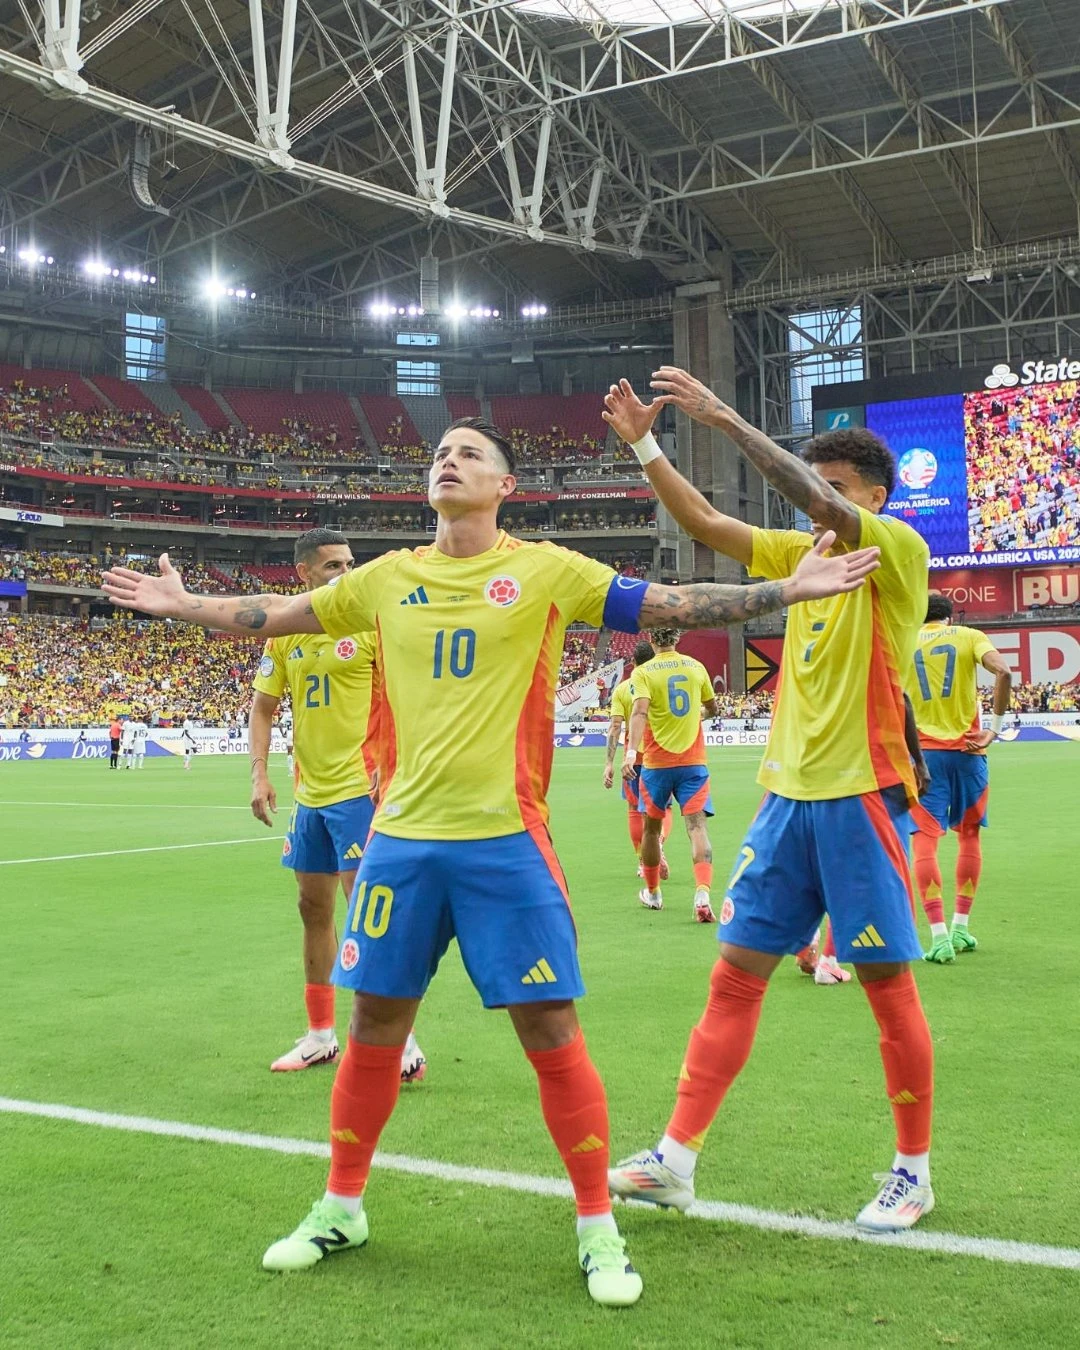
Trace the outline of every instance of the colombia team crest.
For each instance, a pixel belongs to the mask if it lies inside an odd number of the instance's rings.
[[[494,577],[487,582],[484,591],[485,598],[491,604],[497,607],[508,607],[517,601],[521,594],[521,587],[517,580],[511,576],[504,575]]]
[[[351,660],[355,655],[357,651],[357,645],[353,638],[346,637],[339,640],[336,644],[334,650],[335,654],[340,660],[345,661]]]
[[[357,942],[350,937],[342,945],[340,956],[340,963],[343,970],[347,971],[351,970],[357,965],[359,958],[359,950]]]

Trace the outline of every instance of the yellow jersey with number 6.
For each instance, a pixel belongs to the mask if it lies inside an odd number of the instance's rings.
[[[370,794],[373,760],[364,752],[369,733],[376,644],[372,631],[330,637],[325,634],[305,634],[271,639],[266,643],[253,688],[278,699],[289,691],[294,721],[294,751],[297,773],[294,800],[308,807],[323,807]]]
[[[649,704],[644,740],[643,768],[655,768],[705,764],[707,760],[702,723],[702,704],[713,700],[714,692],[709,674],[701,662],[675,651],[664,651],[635,669],[631,678],[631,698],[634,702],[648,698]]]

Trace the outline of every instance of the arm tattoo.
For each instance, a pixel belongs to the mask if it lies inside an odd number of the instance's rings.
[[[669,622],[685,628],[721,627],[744,621],[749,618],[783,608],[788,602],[785,596],[785,583],[778,581],[769,581],[746,586],[706,583],[677,587],[650,585],[646,593],[639,620],[644,627],[659,626]]]
[[[850,524],[855,509],[796,455],[782,449],[762,432],[740,420],[726,432],[746,457],[772,486],[787,500],[825,527],[841,532],[843,526]]]
[[[264,627],[267,621],[267,611],[265,607],[266,596],[252,596],[240,602],[234,616],[234,620],[238,625],[256,631]]]

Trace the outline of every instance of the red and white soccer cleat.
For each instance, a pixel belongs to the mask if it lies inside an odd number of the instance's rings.
[[[875,1175],[874,1179],[882,1183],[876,1197],[862,1209],[855,1219],[856,1226],[865,1231],[880,1233],[902,1231],[910,1228],[934,1208],[935,1200],[930,1184],[921,1185],[901,1168]]]
[[[818,962],[814,975],[815,984],[824,986],[848,983],[852,978],[851,973],[842,967],[835,956],[822,956]]]
[[[421,1082],[426,1076],[427,1061],[418,1044],[414,1034],[410,1032],[405,1046],[402,1053],[401,1066],[401,1083],[406,1084],[415,1084]]]
[[[339,1046],[336,1038],[333,1034],[327,1039],[309,1030],[305,1035],[298,1039],[291,1050],[273,1062],[270,1067],[273,1072],[285,1072],[302,1070],[333,1062],[339,1054]]]
[[[662,894],[659,890],[652,892],[646,887],[642,887],[639,893],[639,901],[645,907],[652,910],[661,910],[663,906]]]
[[[814,976],[818,964],[820,949],[820,928],[818,928],[810,944],[796,953],[794,959],[799,970],[806,975]]]
[[[716,923],[716,916],[711,906],[711,900],[709,891],[703,888],[695,893],[693,908],[693,917],[696,922],[704,924]]]

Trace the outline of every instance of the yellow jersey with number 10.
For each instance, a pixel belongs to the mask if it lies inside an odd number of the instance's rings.
[[[828,599],[795,604],[788,613],[780,675],[768,742],[757,782],[771,792],[796,800],[819,800],[861,795],[903,782],[912,802],[916,798],[913,772],[904,739],[903,682],[911,663],[927,604],[929,549],[920,536],[905,522],[858,508],[861,524],[859,547],[879,547],[880,567],[860,589]],[[755,530],[750,574],[776,580],[791,575],[814,543],[808,532]]]
[[[995,650],[993,643],[979,630],[942,621],[926,623],[919,633],[914,659],[907,672],[906,689],[912,702],[921,746],[925,749],[966,750],[966,735],[981,728],[976,673],[984,655]]]
[[[370,794],[373,761],[365,757],[365,744],[368,740],[376,646],[374,632],[364,632],[332,638],[322,633],[273,638],[266,643],[253,688],[278,699],[289,690],[294,722],[294,749],[297,772],[295,800],[308,807],[323,807]]]

